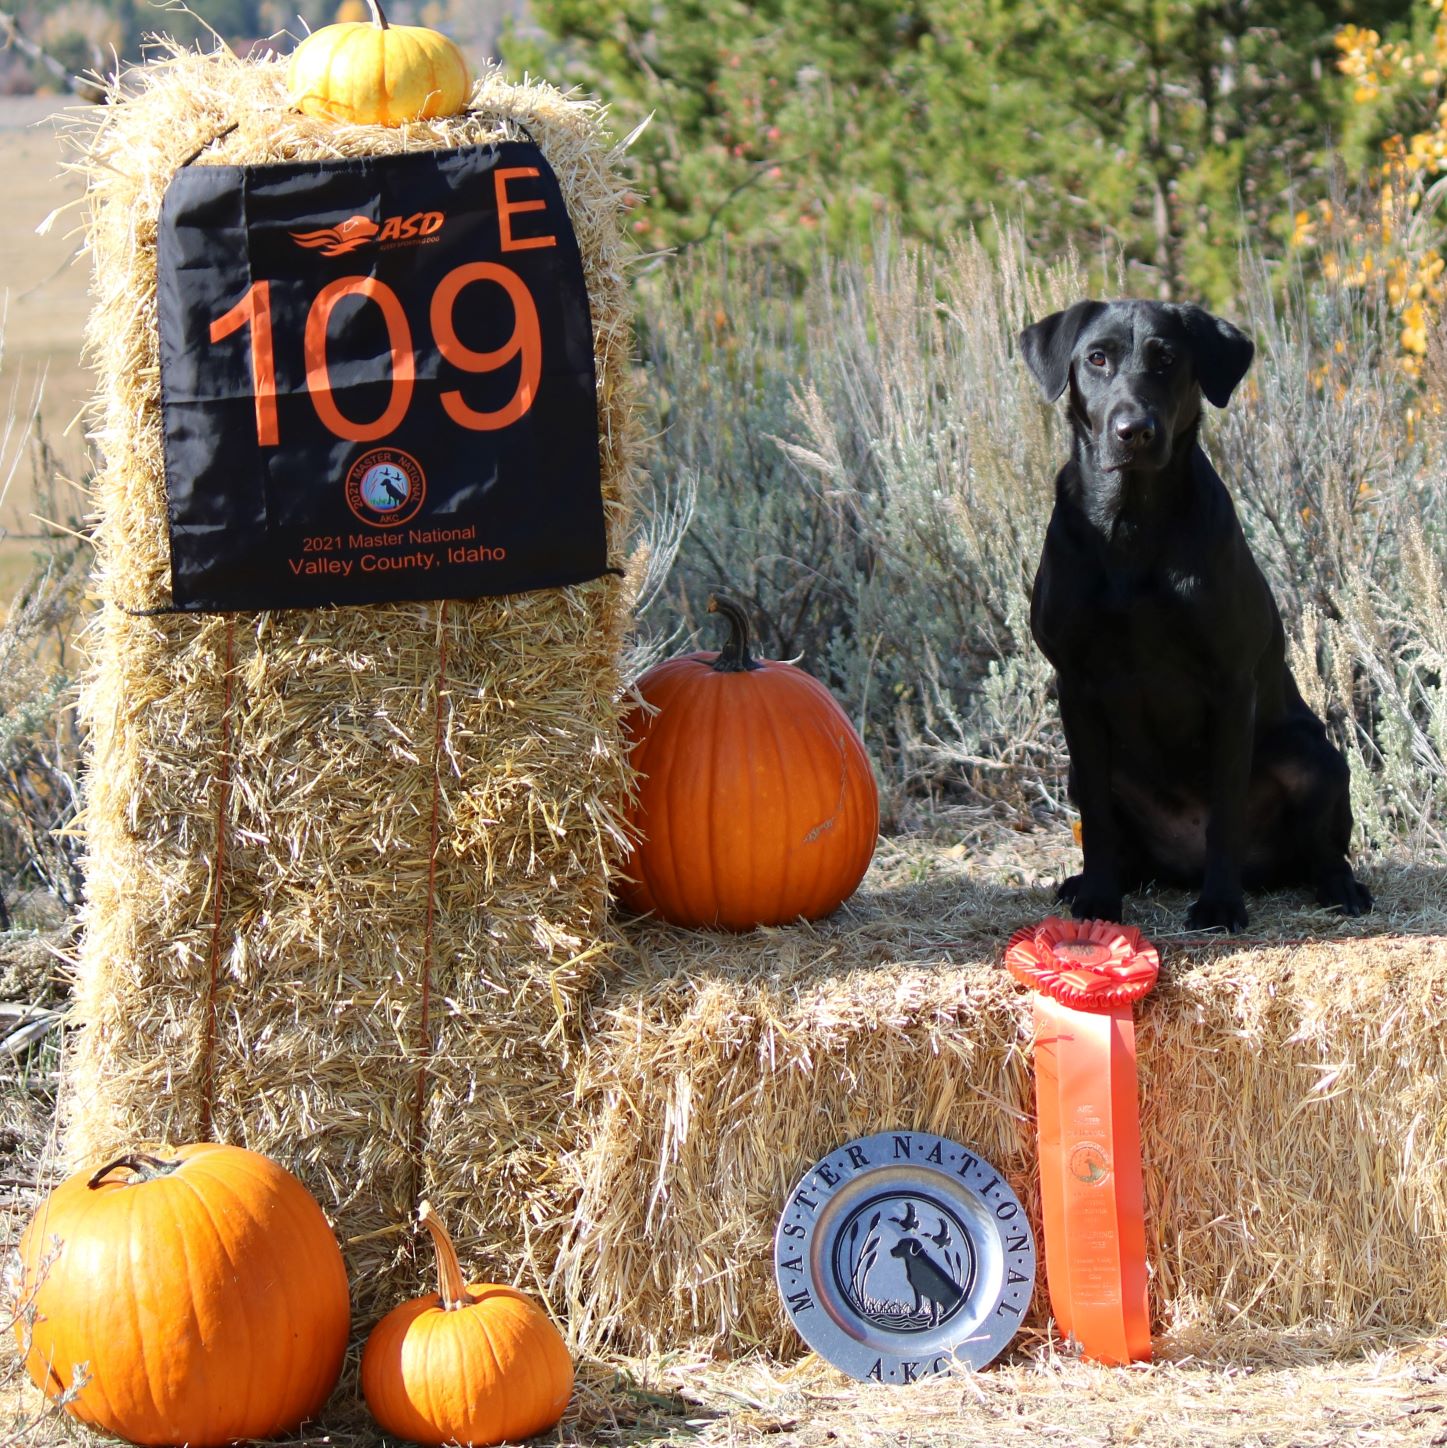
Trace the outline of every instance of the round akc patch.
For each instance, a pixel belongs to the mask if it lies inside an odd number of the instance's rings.
[[[348,505],[358,520],[374,528],[393,528],[401,526],[416,516],[426,496],[426,479],[420,464],[410,454],[394,448],[377,448],[363,454],[350,465],[344,484]]]
[[[835,1149],[806,1171],[788,1198],[775,1235],[775,1276],[790,1320],[810,1348],[855,1379],[904,1384],[960,1368],[980,1369],[995,1359],[1014,1337],[1030,1303],[1036,1271],[1035,1242],[1023,1208],[999,1171],[960,1144],[925,1132],[887,1132],[861,1138]]]

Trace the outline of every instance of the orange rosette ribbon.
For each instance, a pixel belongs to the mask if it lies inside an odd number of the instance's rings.
[[[1004,961],[1015,978],[1035,991],[1035,1071],[1046,1272],[1053,1312],[1062,1334],[1074,1337],[1087,1357],[1113,1365],[1150,1360],[1151,1350],[1133,1005],[1153,988],[1159,972],[1158,951],[1133,928],[1102,921],[1065,921],[1054,917],[1017,931],[1008,942]]]

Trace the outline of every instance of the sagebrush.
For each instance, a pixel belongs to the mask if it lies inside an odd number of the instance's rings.
[[[1051,694],[1051,671],[1028,635],[1028,597],[1059,466],[1069,450],[1063,406],[1044,406],[1016,350],[1023,325],[1090,292],[1089,271],[1077,255],[1044,264],[1008,229],[995,252],[968,238],[943,251],[913,248],[883,234],[868,254],[821,259],[801,293],[781,283],[765,258],[729,251],[659,267],[646,280],[644,359],[656,420],[655,487],[696,481],[695,511],[668,580],[646,617],[651,626],[699,628],[708,592],[727,584],[751,605],[768,653],[801,659],[834,687],[863,734],[892,800],[894,823],[921,822],[943,805],[970,803],[1016,823],[1064,814],[1065,748]],[[1443,852],[1447,793],[1447,618],[1443,611],[1442,366],[1415,379],[1398,366],[1394,314],[1381,287],[1350,286],[1248,253],[1233,316],[1257,341],[1257,360],[1229,409],[1208,417],[1202,442],[1234,493],[1245,529],[1281,605],[1301,686],[1351,757],[1361,842],[1370,852]]]

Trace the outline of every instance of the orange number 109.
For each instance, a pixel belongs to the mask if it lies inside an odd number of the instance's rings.
[[[412,401],[416,368],[411,332],[402,304],[393,288],[372,277],[356,276],[337,279],[322,289],[309,308],[304,330],[304,356],[307,390],[320,421],[334,435],[354,442],[375,441],[398,428]],[[430,302],[429,325],[441,356],[459,371],[480,374],[499,370],[517,357],[520,377],[511,399],[495,411],[480,411],[469,406],[455,388],[440,394],[446,414],[458,425],[474,431],[498,430],[523,417],[532,406],[541,376],[542,342],[537,307],[526,284],[512,271],[497,263],[473,262],[452,269],[440,281]],[[343,415],[334,397],[327,357],[328,327],[333,310],[346,297],[356,295],[379,306],[387,332],[391,389],[386,407],[377,418],[363,423]],[[210,341],[216,344],[249,325],[251,330],[250,359],[258,444],[265,448],[280,444],[269,281],[256,281],[233,307],[210,323]],[[458,295],[470,284],[487,281],[503,287],[513,307],[513,334],[496,350],[480,352],[465,345],[457,336],[454,315]]]

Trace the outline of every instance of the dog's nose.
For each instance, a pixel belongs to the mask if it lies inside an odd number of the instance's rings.
[[[1114,431],[1120,443],[1132,449],[1149,445],[1156,435],[1155,419],[1147,415],[1135,416],[1118,416],[1114,424]]]

